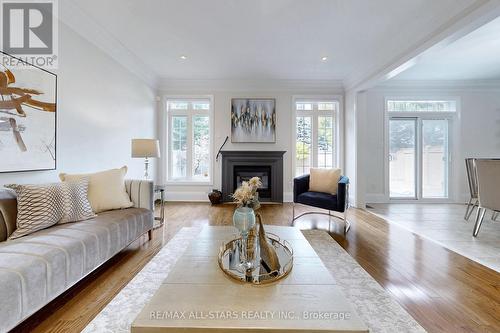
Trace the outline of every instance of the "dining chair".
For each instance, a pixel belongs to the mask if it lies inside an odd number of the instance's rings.
[[[478,206],[476,220],[473,231],[473,235],[475,238],[478,234],[487,209],[493,210],[494,216],[500,211],[500,160],[482,159],[475,159],[475,165],[477,178],[478,192]]]
[[[470,198],[468,202],[467,207],[464,218],[465,220],[469,220],[469,219],[472,214],[474,210],[478,205],[478,191],[476,171],[475,164],[475,158],[466,158],[465,160],[467,175],[468,182],[470,193]]]

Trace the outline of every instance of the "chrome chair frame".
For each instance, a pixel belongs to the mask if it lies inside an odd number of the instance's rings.
[[[329,222],[330,224],[331,220],[332,217],[340,220],[344,223],[344,226],[343,231],[345,236],[349,230],[351,225],[349,221],[347,219],[347,212],[349,207],[346,207],[345,211],[342,214],[342,216],[337,215],[333,214],[331,210],[328,210],[328,213],[320,211],[315,211],[305,212],[296,216],[295,215],[295,208],[296,204],[297,203],[293,202],[292,209],[292,223],[296,221],[298,219],[306,215],[318,214],[321,215],[329,216]]]
[[[475,165],[475,158],[466,158],[465,160],[466,166],[467,176],[470,193],[470,199],[469,199],[464,217],[465,220],[468,221],[473,212],[476,207],[477,209],[479,205],[478,194],[478,190],[477,177]]]

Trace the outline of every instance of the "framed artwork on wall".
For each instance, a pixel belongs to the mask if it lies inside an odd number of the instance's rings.
[[[55,74],[0,51],[1,60],[0,65],[0,172],[9,172],[51,170],[56,169],[56,128],[57,78]]]
[[[231,142],[236,143],[276,143],[276,99],[244,98],[235,98],[231,100]]]

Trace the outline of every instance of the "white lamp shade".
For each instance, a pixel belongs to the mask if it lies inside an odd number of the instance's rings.
[[[155,139],[132,139],[132,158],[156,158],[160,157],[159,141]]]

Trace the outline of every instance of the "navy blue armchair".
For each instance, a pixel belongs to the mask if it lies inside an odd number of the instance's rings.
[[[341,176],[338,183],[337,194],[335,195],[328,193],[317,192],[309,191],[309,184],[310,176],[309,174],[294,178],[294,190],[293,221],[307,214],[322,214],[342,220],[344,223],[344,233],[347,233],[350,227],[350,223],[346,220],[346,213],[349,206],[348,199],[349,195],[348,191],[349,185],[349,178],[345,176]],[[296,203],[323,209],[328,210],[328,213],[320,212],[308,212],[295,216],[295,205]],[[341,213],[341,216],[331,214],[331,212]]]

